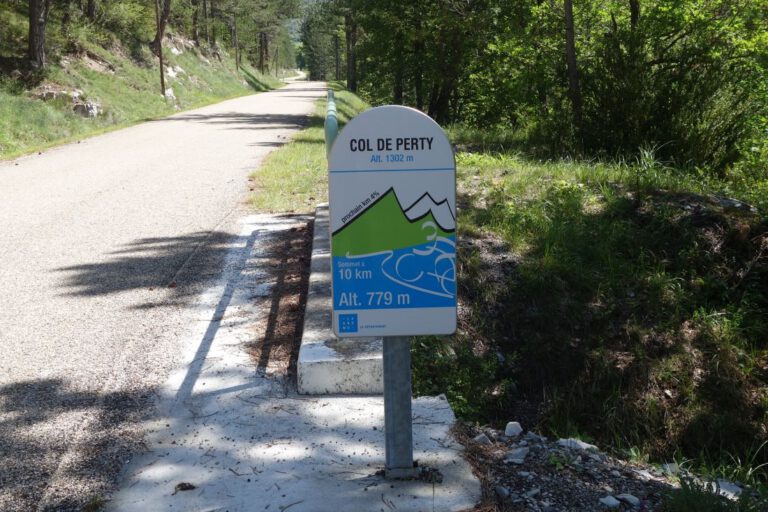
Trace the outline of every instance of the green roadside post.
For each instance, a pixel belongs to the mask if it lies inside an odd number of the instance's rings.
[[[332,145],[338,134],[338,123],[336,111],[336,107],[334,94],[333,90],[329,90],[327,96],[327,103],[326,116],[324,125],[326,149],[327,158],[329,158]]]

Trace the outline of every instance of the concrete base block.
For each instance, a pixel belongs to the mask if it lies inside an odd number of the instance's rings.
[[[382,338],[338,338],[333,334],[331,322],[331,274],[328,205],[320,205],[317,209],[315,219],[311,267],[303,333],[297,368],[298,391],[302,394],[383,394]]]

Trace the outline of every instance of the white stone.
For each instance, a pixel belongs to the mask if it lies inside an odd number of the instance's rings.
[[[729,481],[722,479],[718,479],[716,483],[717,484],[716,489],[720,495],[732,500],[736,500],[740,495],[742,493],[742,489],[737,485]]]
[[[636,507],[640,505],[640,499],[639,499],[633,495],[624,493],[616,496],[617,499],[626,503],[633,507]]]
[[[173,88],[167,88],[165,91],[165,93],[164,97],[167,99],[173,100],[175,101],[177,99],[174,92]]]
[[[619,507],[621,503],[617,499],[612,496],[605,496],[607,497],[600,498],[599,501],[601,504],[608,508],[614,509]]]
[[[566,439],[561,439],[557,441],[557,444],[562,447],[577,450],[597,450],[597,447],[591,444],[586,443],[580,440],[573,438]]]
[[[473,442],[483,445],[490,445],[491,441],[486,434],[482,433],[473,438]]]
[[[519,422],[514,421],[507,423],[505,430],[505,435],[508,437],[515,437],[521,434],[523,430]]]
[[[525,493],[525,496],[529,498],[530,498],[534,497],[540,493],[540,488],[534,488],[529,491]]]
[[[529,448],[525,447],[519,447],[511,450],[507,453],[505,457],[505,461],[515,464],[522,464],[529,452]]]
[[[182,54],[183,52],[183,51],[175,47],[172,47],[171,46],[170,51],[172,54],[177,56]]]
[[[648,481],[653,479],[653,475],[651,475],[651,473],[646,470],[639,470],[633,469],[632,471],[637,475],[638,475],[639,479],[643,481]]]
[[[85,102],[76,103],[73,107],[73,111],[83,117],[89,118],[93,118],[98,117],[101,113],[101,106],[97,103]]]
[[[501,486],[496,486],[495,491],[498,497],[503,500],[507,499],[510,495],[510,491],[507,487]]]
[[[547,438],[536,434],[533,432],[529,431],[525,434],[525,438],[530,441],[537,442],[543,442],[547,440]]]
[[[663,473],[667,475],[675,475],[679,473],[680,469],[678,465],[679,464],[673,463],[664,463],[661,468]]]

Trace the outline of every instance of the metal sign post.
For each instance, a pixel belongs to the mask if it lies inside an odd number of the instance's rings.
[[[408,478],[414,476],[416,472],[413,462],[411,390],[411,371],[410,342],[408,337],[385,337],[383,341],[383,365],[385,422],[386,474],[387,478]]]
[[[339,337],[385,336],[383,348],[387,477],[406,478],[414,475],[412,437],[410,348],[407,336],[418,335],[452,334],[456,327],[456,250],[455,163],[453,151],[443,130],[430,118],[417,110],[399,106],[385,106],[371,109],[354,118],[334,141],[329,158],[329,185],[333,303],[333,329]]]

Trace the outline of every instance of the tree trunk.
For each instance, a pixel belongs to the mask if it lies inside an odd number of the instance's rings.
[[[192,32],[193,40],[196,46],[200,47],[200,41],[199,18],[199,0],[192,0],[192,6],[193,10],[192,15]]]
[[[275,48],[274,63],[274,75],[279,78],[279,46],[278,44]]]
[[[72,1],[71,0],[64,2],[64,11],[62,17],[62,28],[64,33],[68,35],[72,17]]]
[[[573,5],[572,0],[564,0],[564,5],[566,36],[566,58],[569,86],[569,94],[572,105],[574,127],[579,138],[581,137],[582,119],[582,103],[575,45],[575,33],[573,13]]]
[[[162,50],[162,42],[169,17],[171,8],[171,0],[162,0],[162,10],[158,7],[158,12],[156,17],[157,25],[156,35],[150,46],[154,54],[160,57]],[[157,0],[155,1],[160,2],[161,0]]]
[[[43,69],[46,65],[45,40],[46,26],[51,6],[52,0],[30,0],[29,5],[29,34],[28,57],[32,67],[35,69]]]
[[[161,93],[165,98],[165,79],[164,64],[162,48],[162,44],[157,46],[159,60],[160,76]],[[161,40],[162,42],[162,38],[161,21],[162,23],[160,8],[159,4],[160,0],[154,0],[155,8],[157,31]],[[169,3],[171,0],[165,0]]]
[[[235,54],[235,58],[236,70],[240,70],[240,55],[238,35],[237,28],[237,18],[233,15],[232,19],[233,27],[233,39]]]
[[[340,43],[338,35],[334,35],[334,41],[335,63],[335,80],[341,80],[341,73],[340,50]]]
[[[357,90],[356,55],[357,33],[357,24],[351,12],[345,16],[346,40],[346,60],[347,67],[346,71],[347,77],[347,89],[355,93]]]
[[[266,75],[265,68],[266,58],[268,47],[268,42],[267,35],[264,31],[259,34],[259,70],[262,75]]]
[[[639,22],[640,12],[640,0],[629,0],[630,8],[630,13],[631,28],[634,32],[637,27]]]
[[[204,36],[207,44],[210,48],[210,38],[208,25],[208,21],[209,17],[207,0],[202,1],[203,24]]]
[[[395,67],[396,65],[395,72],[393,88],[393,103],[398,105],[402,105],[404,101],[404,77],[402,59],[399,55],[396,60]]]
[[[214,4],[214,0],[209,0],[209,15],[211,20],[211,24],[210,31],[211,32],[210,39],[210,43],[214,45],[216,44],[217,37],[216,36],[216,30],[215,15],[214,11],[215,9]]]
[[[445,79],[439,88],[437,94],[431,104],[429,115],[434,118],[438,124],[447,124],[450,120],[450,113],[451,99],[456,85],[452,79]]]
[[[91,21],[95,21],[96,15],[96,0],[88,0],[87,5],[86,14],[87,18]]]
[[[421,21],[419,18],[416,29],[418,35],[413,47],[414,57],[414,76],[415,102],[416,109],[423,110],[424,104],[423,75],[423,58],[424,44],[421,38]]]

